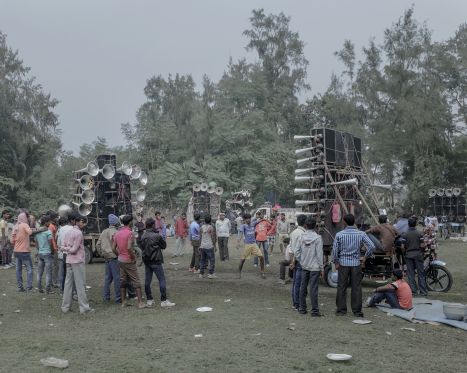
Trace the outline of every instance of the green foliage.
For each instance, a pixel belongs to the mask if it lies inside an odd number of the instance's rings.
[[[249,28],[242,33],[248,38],[246,49],[256,54],[254,64],[243,58],[236,62],[231,58],[221,79],[215,83],[205,76],[200,87],[196,87],[192,75],[156,75],[150,78],[144,88],[146,99],[137,112],[135,124],[125,123],[120,126],[127,143],[126,147],[110,147],[103,137],[82,145],[78,156],[62,151],[57,116],[52,112],[57,103],[36,84],[17,54],[8,47],[4,35],[0,34],[0,205],[28,206],[39,212],[69,200],[72,171],[83,167],[101,153],[116,153],[118,161],[128,160],[148,171],[147,203],[158,208],[182,209],[186,207],[194,182],[215,181],[226,190],[224,197],[244,187],[253,190],[254,203],[261,203],[269,198],[284,205],[293,205],[293,173],[295,163],[293,135],[308,133],[312,126],[323,126],[349,132],[362,138],[366,147],[364,154],[371,175],[378,181],[406,191],[408,206],[424,207],[428,188],[453,185],[464,187],[467,180],[467,24],[461,25],[451,39],[441,43],[433,42],[428,27],[415,20],[412,7],[385,32],[381,45],[372,40],[363,48],[361,60],[357,60],[354,44],[348,39],[335,55],[343,65],[343,74],[331,76],[328,90],[300,104],[298,96],[309,88],[306,83],[308,62],[304,53],[304,43],[290,27],[290,18],[281,13],[266,15],[262,9],[252,11]]]

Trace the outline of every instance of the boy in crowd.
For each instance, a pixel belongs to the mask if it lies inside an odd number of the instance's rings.
[[[286,281],[285,276],[285,271],[286,267],[290,266],[292,257],[291,245],[290,244],[290,238],[286,236],[283,240],[283,243],[286,247],[284,260],[283,260],[279,262],[280,268],[279,283],[285,285]],[[290,275],[292,272],[289,268],[289,277],[291,277]]]
[[[207,265],[208,260],[209,262],[209,271],[208,278],[213,279],[217,277],[214,273],[215,267],[215,253],[216,233],[211,223],[211,216],[206,214],[205,219],[205,224],[202,225],[200,232],[201,241],[200,248],[200,278],[203,278]]]
[[[367,304],[368,307],[374,307],[385,299],[392,309],[393,308],[409,310],[413,307],[412,302],[412,292],[410,287],[407,282],[403,278],[403,272],[399,269],[393,269],[393,282],[384,286],[379,287],[374,290],[374,295],[368,299]]]
[[[244,250],[240,258],[239,271],[239,278],[241,278],[241,274],[242,270],[245,260],[252,256],[259,257],[261,273],[261,277],[264,279],[265,278],[264,267],[264,259],[263,255],[261,251],[256,243],[256,235],[255,228],[256,222],[251,222],[251,215],[247,213],[243,217],[244,224],[240,227],[239,234],[237,242],[237,249],[239,249],[243,237],[244,241]]]
[[[271,229],[271,225],[269,221],[263,217],[261,213],[257,213],[255,223],[254,221],[255,226],[256,238],[256,243],[263,253],[264,257],[264,261],[267,267],[269,267],[268,243],[268,233]],[[254,265],[257,266],[258,264],[258,257],[254,257]]]
[[[38,290],[40,293],[44,293],[42,285],[42,277],[45,267],[45,273],[46,285],[45,289],[47,294],[51,294],[52,281],[53,261],[53,249],[52,249],[54,240],[52,231],[48,229],[39,233],[35,236],[38,252],[38,271],[37,276]],[[40,219],[40,223],[41,227],[49,227],[51,223],[51,218],[47,214]]]
[[[323,244],[321,236],[314,231],[317,222],[310,216],[308,216],[305,221],[304,225],[306,230],[304,234],[300,237],[298,244],[299,249],[300,263],[302,270],[302,276],[300,288],[299,304],[299,308],[298,312],[301,314],[307,314],[307,308],[306,301],[307,293],[307,288],[310,284],[310,294],[312,310],[311,317],[319,317],[323,315],[319,312],[318,295],[318,286],[319,278],[323,276]]]

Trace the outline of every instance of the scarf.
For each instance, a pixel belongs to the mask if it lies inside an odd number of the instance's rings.
[[[23,212],[18,215],[17,222],[14,227],[13,231],[13,235],[16,235],[17,231],[18,233],[19,225],[23,223],[29,226],[28,222],[29,223],[26,213]]]

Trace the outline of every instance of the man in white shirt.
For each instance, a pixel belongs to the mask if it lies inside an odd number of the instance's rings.
[[[225,218],[225,213],[221,212],[219,218],[216,222],[216,234],[218,239],[219,253],[221,261],[229,260],[228,241],[230,235],[231,225],[230,220]]]
[[[299,307],[299,297],[301,284],[302,270],[300,263],[300,247],[299,242],[301,237],[305,232],[304,224],[306,219],[306,215],[297,215],[297,222],[298,226],[290,235],[290,242],[293,259],[292,257],[291,262],[289,268],[294,271],[293,277],[292,294],[292,298],[293,306],[297,311]]]

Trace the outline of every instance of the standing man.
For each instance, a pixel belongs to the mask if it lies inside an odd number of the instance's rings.
[[[245,260],[252,256],[259,257],[261,273],[261,277],[265,280],[264,265],[264,259],[263,255],[261,251],[256,243],[256,237],[255,226],[257,222],[252,222],[250,214],[246,213],[243,217],[244,224],[240,227],[238,240],[237,243],[237,249],[239,249],[242,238],[244,238],[244,250],[240,258],[239,271],[239,278],[241,278],[241,274],[242,270]]]
[[[142,254],[143,261],[145,265],[145,290],[147,301],[147,306],[151,307],[154,303],[153,297],[151,289],[151,285],[153,274],[155,274],[159,282],[161,307],[172,307],[176,305],[167,299],[166,288],[166,282],[163,267],[163,256],[162,252],[166,247],[166,242],[154,227],[155,220],[151,218],[147,218],[145,225],[146,228],[141,240]]]
[[[161,215],[161,213],[160,211],[156,211],[155,214],[155,229],[157,230],[164,240],[166,240],[166,225],[164,219]]]
[[[217,277],[214,273],[215,267],[215,257],[216,237],[216,233],[214,228],[211,223],[211,216],[206,214],[205,219],[205,224],[202,225],[200,231],[201,242],[200,247],[200,278],[204,278],[204,273],[207,266],[207,262],[209,261],[209,271],[208,278],[213,279]]]
[[[52,281],[53,287],[59,288],[59,271],[58,252],[57,239],[58,223],[59,215],[55,212],[50,209],[47,213],[50,219],[49,220],[48,230],[52,233],[52,245],[51,249],[52,259]]]
[[[278,221],[277,222],[277,231],[278,235],[280,252],[282,253],[284,249],[284,241],[283,243],[284,238],[288,237],[289,231],[289,225],[286,219],[285,213],[281,213]]]
[[[310,284],[310,295],[312,310],[311,317],[319,317],[323,315],[319,312],[318,295],[318,286],[319,278],[323,276],[323,244],[321,236],[314,231],[317,222],[310,216],[307,216],[304,226],[306,230],[299,240],[300,263],[302,268],[302,277],[299,300],[299,314],[307,314],[306,296],[307,298],[307,288]]]
[[[302,278],[302,270],[300,262],[300,248],[299,244],[301,236],[306,232],[304,226],[306,218],[306,215],[301,214],[297,216],[297,221],[298,227],[290,234],[291,256],[291,263],[289,267],[293,272],[293,281],[291,294],[292,296],[292,301],[294,309],[298,311],[299,307],[300,295],[300,290]]]
[[[95,311],[89,305],[85,289],[85,262],[84,239],[82,231],[86,225],[85,217],[81,216],[76,212],[72,212],[68,218],[74,228],[67,232],[63,238],[63,251],[67,253],[66,260],[66,264],[67,268],[61,309],[63,313],[69,312],[72,304],[73,284],[75,287],[79,304],[80,314],[83,314]]]
[[[38,270],[37,275],[38,291],[43,294],[44,292],[42,285],[42,277],[45,267],[46,277],[46,291],[48,295],[52,293],[51,289],[52,285],[53,257],[52,249],[53,245],[53,235],[50,229],[46,230],[36,234],[35,239],[38,251]],[[51,217],[45,214],[40,220],[40,226],[49,228],[51,224]]]
[[[191,261],[189,271],[194,273],[199,274],[200,250],[201,239],[200,234],[200,224],[201,217],[199,213],[194,213],[194,219],[191,223],[189,229],[189,238],[193,248],[193,252]]]
[[[269,217],[270,228],[268,232],[267,231],[268,240],[269,254],[272,254],[275,244],[276,240],[277,228],[278,217],[274,214],[271,214],[270,219]]]
[[[3,210],[2,215],[0,221],[0,244],[2,264],[5,268],[9,268],[11,259],[9,253],[9,246],[10,246],[8,238],[8,224],[12,214],[7,210]]]
[[[427,296],[428,294],[424,269],[422,241],[423,236],[416,228],[417,221],[416,218],[408,218],[408,231],[402,235],[406,242],[404,245],[405,249],[405,256],[404,256],[407,269],[407,276],[410,287],[414,296],[419,292],[421,296]],[[418,283],[418,287],[415,279],[415,270],[417,271]]]
[[[119,223],[119,218],[113,214],[109,214],[108,217],[109,227],[102,232],[96,244],[97,251],[100,256],[104,258],[105,262],[105,274],[103,292],[103,297],[105,301],[110,301],[110,285],[114,282],[115,302],[117,303],[121,303],[120,279],[120,272],[118,260],[118,252],[113,246],[113,237],[117,231],[117,227]]]
[[[61,217],[59,220],[59,227],[57,237],[58,256],[59,276],[59,281],[60,291],[62,295],[63,293],[66,275],[66,254],[63,248],[63,238],[67,232],[73,229],[73,225],[69,221],[69,217]]]
[[[22,292],[26,291],[23,286],[22,271],[23,264],[26,265],[27,275],[27,291],[29,292],[33,290],[32,284],[33,278],[33,271],[31,255],[30,240],[30,235],[32,234],[32,230],[29,225],[27,214],[25,212],[21,212],[18,216],[17,221],[12,233],[11,243],[14,247],[14,252],[16,263],[16,275],[18,287],[18,291]]]
[[[220,261],[229,260],[229,256],[228,243],[231,228],[231,224],[229,219],[225,219],[225,213],[221,212],[218,219],[215,224],[216,228],[216,232],[218,240],[219,251]]]
[[[256,232],[256,242],[258,246],[262,250],[266,267],[269,267],[268,242],[268,233],[271,229],[271,225],[268,220],[263,217],[261,213],[256,213],[257,218],[254,223],[256,224],[255,230]],[[254,265],[257,266],[258,264],[258,257],[254,257]]]
[[[337,316],[344,316],[347,312],[347,286],[350,277],[351,287],[351,305],[353,313],[356,317],[363,317],[362,308],[362,289],[361,287],[362,273],[361,269],[365,262],[366,258],[370,256],[375,248],[373,243],[365,232],[358,230],[355,226],[355,216],[347,213],[344,217],[344,221],[347,226],[345,229],[337,233],[333,245],[332,255],[338,274],[338,282],[336,298],[336,304],[337,308],[336,313]],[[362,264],[360,262],[360,251],[364,243],[367,248]]]
[[[138,308],[145,308],[146,306],[142,300],[141,284],[136,264],[136,256],[132,248],[133,238],[133,233],[131,227],[133,217],[130,215],[124,215],[121,220],[123,225],[121,229],[114,234],[113,239],[113,248],[118,254],[118,258],[120,273],[120,287],[122,307],[126,307],[126,290],[129,283],[135,289],[138,301]]]
[[[185,252],[186,239],[188,235],[188,230],[189,228],[186,217],[186,213],[182,213],[175,221],[175,230],[176,244],[176,248],[173,257],[182,256]]]

